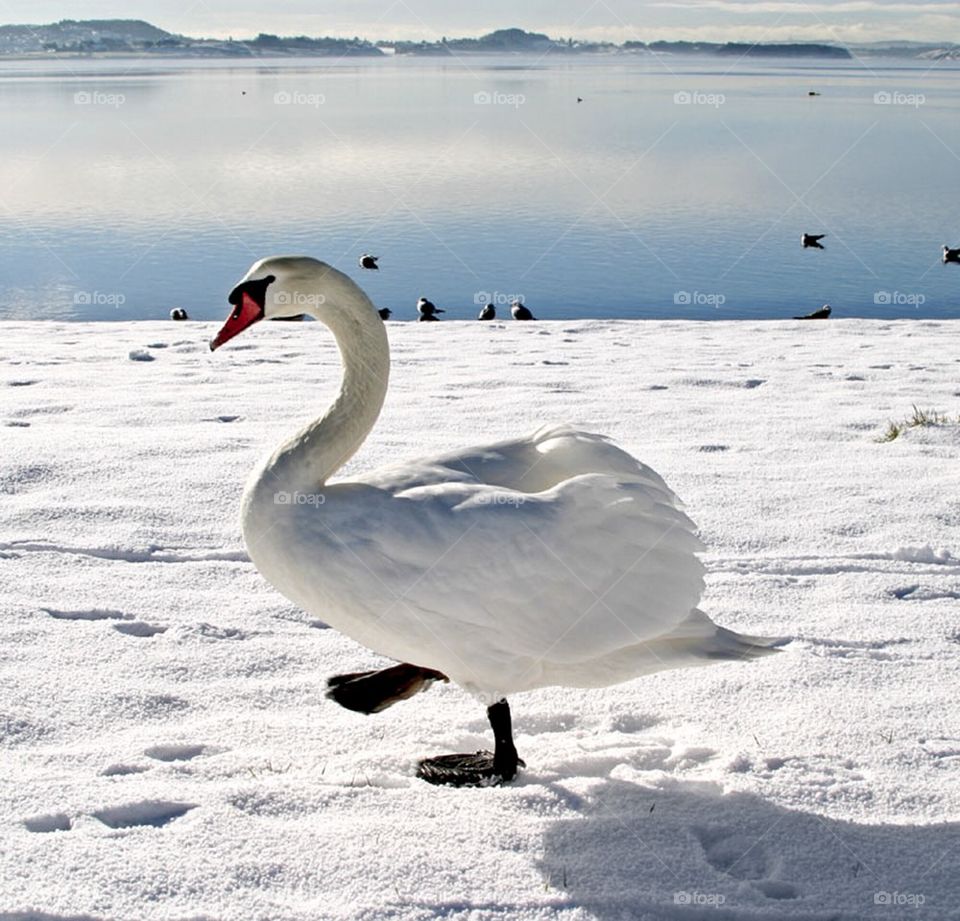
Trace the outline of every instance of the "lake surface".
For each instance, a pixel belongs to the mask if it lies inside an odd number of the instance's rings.
[[[284,252],[315,255],[356,276],[377,304],[411,319],[420,294],[464,319],[489,299],[503,308],[520,296],[538,317],[780,318],[831,303],[837,317],[960,317],[960,265],[941,265],[941,245],[960,246],[960,67],[949,63],[745,61],[619,55],[573,58],[478,57],[324,61],[22,60],[0,62],[0,318],[159,319],[178,305],[196,319],[224,317],[227,292],[255,258]],[[355,262],[364,251],[381,256],[381,272],[361,272]],[[827,234],[822,251],[800,248],[803,231]]]

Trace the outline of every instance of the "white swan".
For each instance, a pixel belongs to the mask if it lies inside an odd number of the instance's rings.
[[[715,625],[697,606],[705,582],[695,527],[658,474],[600,436],[561,426],[541,429],[531,436],[378,469],[345,481],[329,481],[362,444],[379,416],[387,388],[391,360],[385,327],[371,301],[346,275],[310,257],[274,257],[256,263],[229,296],[234,309],[210,347],[215,349],[257,321],[308,308],[336,337],[344,367],[340,394],[327,412],[282,443],[253,473],[242,500],[242,528],[249,554],[263,576],[294,603],[371,649],[403,663],[381,671],[332,677],[328,695],[350,709],[373,713],[440,680],[450,679],[485,702],[496,739],[495,752],[420,761],[419,776],[436,783],[472,784],[513,779],[520,761],[513,743],[506,695],[547,686],[604,687],[663,669],[754,657],[771,651],[772,640],[742,636]]]

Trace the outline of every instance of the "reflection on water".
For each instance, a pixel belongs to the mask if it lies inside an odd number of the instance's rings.
[[[0,235],[0,317],[159,318],[178,305],[197,318],[221,317],[226,293],[255,257],[284,252],[311,253],[359,276],[355,261],[363,251],[381,255],[381,271],[360,279],[376,302],[407,318],[421,293],[457,317],[474,316],[477,302],[523,296],[540,316],[783,317],[831,302],[837,316],[956,316],[960,266],[940,264],[940,247],[960,245],[957,191],[960,172],[960,70],[947,64],[869,70],[856,64],[750,64],[619,56],[559,61],[485,57],[466,61],[392,60],[258,64],[132,61],[4,62],[0,67]],[[801,249],[800,232],[827,233],[823,251]]]

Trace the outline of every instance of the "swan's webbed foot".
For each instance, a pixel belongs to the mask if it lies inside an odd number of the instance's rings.
[[[488,717],[495,735],[495,752],[481,751],[471,754],[453,754],[420,760],[416,776],[434,785],[468,786],[496,786],[514,779],[519,767],[525,767],[525,763],[519,758],[513,742],[511,720],[509,706],[506,700],[501,700],[487,709]]]
[[[514,779],[518,768],[526,765],[519,757],[515,757],[512,762],[498,764],[495,754],[488,751],[479,751],[473,754],[451,754],[421,760],[418,764],[417,777],[434,785],[465,786],[497,786]]]

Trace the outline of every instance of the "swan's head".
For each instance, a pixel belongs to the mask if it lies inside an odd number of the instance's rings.
[[[306,256],[280,256],[263,259],[254,264],[230,293],[228,299],[233,309],[220,331],[209,345],[214,350],[260,320],[297,316],[307,313],[330,326],[335,326],[339,315],[376,313],[375,308],[358,286],[347,276],[323,262]]]

